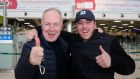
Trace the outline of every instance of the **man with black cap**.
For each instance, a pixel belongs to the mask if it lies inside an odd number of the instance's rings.
[[[135,63],[132,58],[128,55],[126,53],[121,46],[116,38],[110,35],[103,33],[101,33],[97,32],[96,27],[97,29],[96,24],[95,17],[91,11],[89,10],[82,10],[78,12],[77,12],[75,20],[76,26],[78,33],[78,34],[73,40],[69,41],[69,47],[72,59],[72,65],[73,73],[75,77],[75,79],[114,79],[114,73],[116,72],[123,75],[128,75],[134,72],[135,68]]]
[[[72,34],[65,32],[64,34],[62,31],[61,35],[65,41],[66,40],[69,44],[69,51],[71,54],[71,61],[73,78],[71,79],[114,79],[114,73],[116,72],[123,75],[128,75],[133,73],[135,69],[135,63],[133,59],[125,52],[119,43],[118,39],[117,39],[113,36],[103,33],[99,33],[96,29],[96,23],[94,14],[89,10],[82,10],[78,12],[77,12],[75,20],[76,26],[78,33],[79,34]]]

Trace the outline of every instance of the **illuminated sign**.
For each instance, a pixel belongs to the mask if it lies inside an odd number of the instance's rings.
[[[6,5],[8,9],[16,9],[17,7],[17,0],[0,0],[0,2],[7,2],[7,5]]]
[[[75,0],[75,9],[78,10],[84,9],[95,10],[96,4],[95,6],[95,1],[93,0]]]
[[[0,43],[13,43],[12,28],[10,27],[0,27]]]

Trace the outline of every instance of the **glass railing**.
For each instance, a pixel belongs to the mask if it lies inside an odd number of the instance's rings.
[[[121,45],[124,49],[134,60],[139,61],[140,61],[140,43],[136,42],[132,42],[128,43],[124,42],[122,43],[121,44]]]

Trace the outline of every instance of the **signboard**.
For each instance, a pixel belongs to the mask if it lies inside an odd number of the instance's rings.
[[[0,43],[13,43],[12,28],[10,27],[0,27]]]
[[[17,7],[17,0],[0,0],[0,2],[7,2],[7,8],[10,9],[16,9]]]
[[[17,0],[17,2],[18,4],[16,9],[20,11],[41,11],[41,12],[48,8],[50,8],[54,7],[60,9],[61,11],[70,12],[71,12],[71,11],[73,8],[73,0]]]
[[[62,14],[67,14],[67,17],[72,18],[73,18],[76,11],[83,9],[89,9],[93,11],[95,12],[93,13],[104,13],[117,14],[123,13],[130,14],[136,14],[136,18],[140,11],[140,0],[0,0],[0,1],[4,1],[8,3],[7,6],[8,7],[7,12],[7,17],[29,17],[27,18],[34,17],[41,17],[42,12],[46,9],[49,8],[53,8],[51,7],[57,8],[61,10]],[[0,10],[1,12],[3,11],[1,10]],[[24,14],[27,13],[27,15]]]
[[[84,9],[95,10],[96,5],[94,0],[75,0],[75,9],[78,10]]]
[[[99,12],[97,13],[102,12],[107,12],[111,13],[109,12],[114,13],[140,13],[140,0],[97,0],[95,1],[96,3],[96,8],[94,12]]]
[[[94,11],[95,14],[96,12],[99,13],[104,13],[108,12],[111,13],[109,12],[114,13],[140,13],[140,0],[75,0],[75,10],[84,9],[89,9]]]

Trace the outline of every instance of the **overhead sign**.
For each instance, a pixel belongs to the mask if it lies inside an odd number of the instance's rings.
[[[73,4],[73,0],[17,0],[18,5],[17,6],[17,10],[23,11],[21,10],[28,11],[41,11],[41,12],[48,8],[50,8],[54,7],[60,9],[61,11],[65,11],[72,12],[70,11],[74,8],[72,8]]]
[[[107,13],[105,12],[114,13],[140,13],[140,0],[96,0],[96,8],[94,12],[99,12],[97,13],[102,12]]]
[[[75,9],[78,10],[84,9],[95,10],[96,5],[94,0],[75,0]]]
[[[0,27],[0,43],[13,43],[13,41],[12,28],[10,27]]]
[[[6,2],[8,4],[6,5],[8,9],[16,9],[17,7],[17,0],[0,0],[0,2]]]
[[[7,9],[7,17],[23,17],[27,18],[34,17],[41,18],[42,13],[45,9],[52,8],[52,7],[60,9],[60,10],[64,16],[64,14],[68,15],[63,17],[69,18],[73,18],[78,10],[85,9],[89,9],[93,11],[95,12],[93,13],[103,13],[118,14],[122,14],[120,13],[127,14],[135,14],[135,15],[138,20],[137,16],[140,12],[140,0],[0,0],[0,1],[4,1],[8,3],[7,6],[10,9]],[[2,10],[0,10],[1,11],[0,13],[1,15]],[[28,15],[25,15],[26,14]]]

